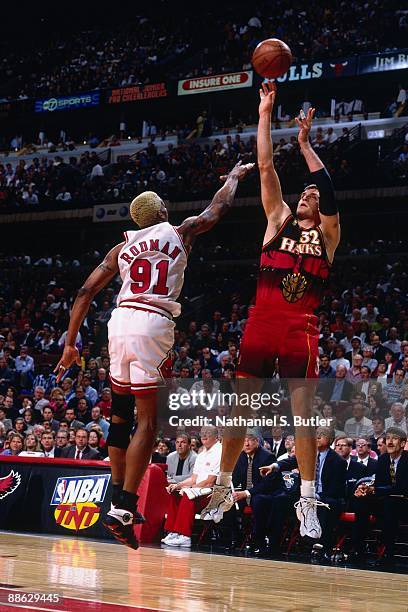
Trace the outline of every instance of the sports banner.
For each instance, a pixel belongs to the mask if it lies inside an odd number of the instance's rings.
[[[408,48],[396,51],[369,55],[364,55],[359,58],[358,74],[371,74],[391,71],[395,70],[408,69]]]
[[[71,96],[59,97],[57,98],[53,97],[35,101],[35,105],[34,109],[36,113],[43,112],[51,112],[63,110],[68,110],[84,108],[99,105],[100,101],[100,91],[93,91],[95,92],[76,94]]]
[[[106,100],[108,104],[124,103],[129,102],[134,102],[144,100],[148,100],[166,97],[168,96],[168,91],[166,87],[166,83],[162,82],[160,83],[132,86],[114,89],[107,92]]]
[[[197,77],[178,81],[178,95],[186,95],[230,90],[247,87],[251,87],[253,83],[253,71],[243,71],[234,73]]]

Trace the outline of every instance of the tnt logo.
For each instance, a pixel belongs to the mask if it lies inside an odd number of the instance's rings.
[[[54,512],[56,523],[67,529],[76,530],[86,529],[96,523],[100,514],[100,506],[96,504],[102,503],[105,497],[110,478],[110,474],[101,475],[83,476],[63,478],[58,478],[55,487],[50,506],[57,506]]]

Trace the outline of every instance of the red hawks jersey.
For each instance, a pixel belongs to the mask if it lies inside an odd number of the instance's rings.
[[[124,233],[126,241],[118,256],[119,271],[123,283],[117,299],[117,305],[132,302],[144,304],[161,309],[175,317],[181,313],[181,306],[177,301],[183,285],[184,273],[187,263],[187,253],[181,238],[176,229],[169,222],[163,222],[137,231],[128,231]]]
[[[330,271],[330,264],[328,260],[322,232],[318,226],[307,230],[300,228],[297,219],[291,214],[286,219],[277,233],[268,243],[263,246],[260,263],[260,272],[257,286],[256,307],[267,308],[297,309],[312,313],[320,304],[324,286]]]

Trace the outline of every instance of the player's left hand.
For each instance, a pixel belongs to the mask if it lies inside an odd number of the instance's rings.
[[[296,117],[295,120],[299,128],[298,139],[299,145],[306,144],[309,142],[309,136],[312,125],[312,123],[315,113],[316,108],[309,108],[307,115],[306,117],[301,109],[299,117]]]
[[[253,163],[242,164],[242,161],[239,161],[230,172],[228,175],[219,176],[221,181],[226,181],[230,177],[235,177],[239,180],[243,180],[252,169],[254,168],[255,164]]]
[[[81,360],[78,349],[75,347],[65,345],[64,349],[63,354],[61,358],[54,369],[54,373],[57,374],[56,383],[60,382],[65,373],[72,364],[75,363],[79,366],[82,366]]]
[[[232,494],[232,495],[234,502],[238,502],[247,498],[246,493],[245,491],[234,491]]]

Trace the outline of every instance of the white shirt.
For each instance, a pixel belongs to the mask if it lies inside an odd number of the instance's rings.
[[[221,442],[217,441],[209,450],[205,449],[200,453],[198,455],[194,466],[193,473],[197,475],[196,484],[206,480],[210,476],[219,476],[222,448]]]
[[[407,422],[407,420],[403,418],[401,422],[396,422],[392,416],[386,419],[385,420],[385,430],[389,429],[391,427],[396,427],[401,429],[406,433],[408,433]]]
[[[338,365],[342,365],[346,367],[347,370],[350,369],[350,361],[344,358],[337,358],[339,359],[334,359],[330,361],[330,365],[332,366],[335,371]]]

